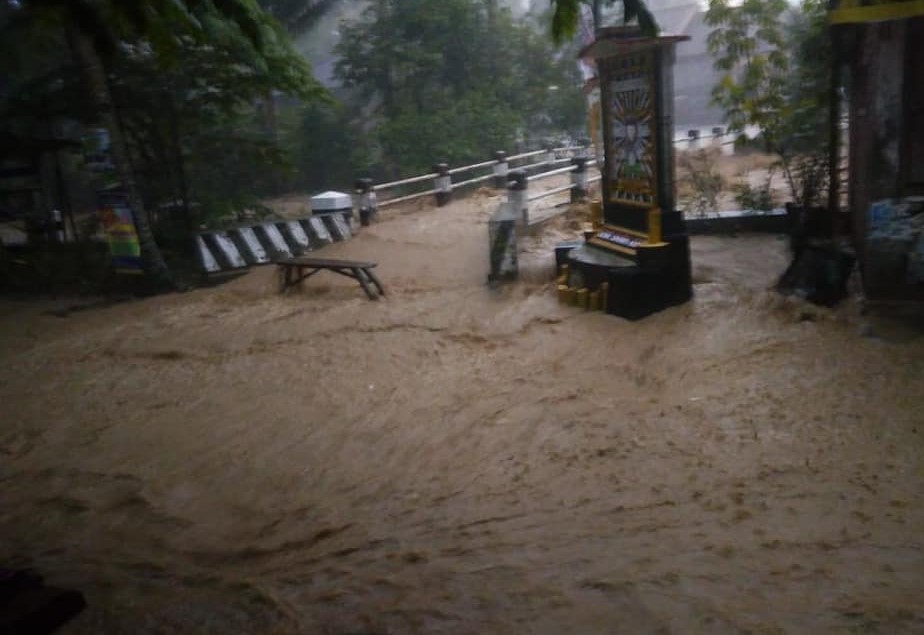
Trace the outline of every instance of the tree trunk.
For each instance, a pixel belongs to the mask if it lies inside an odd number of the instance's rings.
[[[73,207],[71,203],[71,199],[63,172],[60,156],[60,151],[56,148],[53,153],[55,164],[56,186],[58,197],[58,203],[63,210],[65,216],[70,226],[74,243],[77,244],[81,243],[73,211]]]
[[[188,245],[189,254],[195,257],[196,253],[196,240],[199,221],[198,216],[191,205],[189,187],[180,131],[179,118],[173,92],[169,92],[166,96],[166,102],[169,113],[170,133],[172,140],[173,161],[179,194],[184,217],[185,227],[188,235],[184,243]]]
[[[829,107],[828,190],[828,206],[832,236],[837,236],[840,207],[841,176],[840,169],[840,127],[839,76],[840,70],[837,58],[840,53],[840,32],[837,27],[829,27],[830,33],[832,54],[828,91]]]
[[[91,105],[96,111],[109,134],[110,150],[115,169],[128,198],[139,239],[144,270],[156,289],[173,289],[173,282],[166,264],[154,238],[134,176],[124,135],[115,110],[104,64],[91,38],[85,32],[68,24],[67,33],[69,43],[84,79]]]
[[[268,89],[260,100],[258,110],[261,115],[263,131],[270,143],[275,144],[278,142],[278,108],[277,99],[272,89]],[[270,187],[274,196],[279,195],[283,188],[279,172],[276,170],[271,171]]]

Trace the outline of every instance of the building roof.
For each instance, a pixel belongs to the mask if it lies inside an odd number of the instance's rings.
[[[642,36],[636,27],[606,27],[597,30],[597,39],[579,52],[579,57],[593,57],[597,59],[659,47],[672,45],[690,39],[684,35],[663,35],[656,37]]]

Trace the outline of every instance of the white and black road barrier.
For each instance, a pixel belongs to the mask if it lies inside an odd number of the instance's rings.
[[[438,163],[433,166],[433,172],[437,174],[434,180],[434,187],[437,206],[444,206],[450,202],[452,197],[452,186],[450,169],[447,163]]]

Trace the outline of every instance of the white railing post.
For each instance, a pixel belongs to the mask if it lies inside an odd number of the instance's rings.
[[[570,174],[571,180],[571,202],[576,202],[584,200],[587,196],[587,190],[588,186],[587,179],[587,159],[584,157],[572,157],[571,164],[575,167]]]
[[[51,225],[51,234],[53,241],[59,244],[63,244],[65,241],[65,232],[62,213],[57,208],[50,211]]]
[[[451,176],[449,172],[449,167],[447,163],[439,163],[433,166],[433,172],[437,175],[434,179],[434,187],[437,206],[443,206],[449,203],[452,197],[452,191]]]
[[[506,153],[503,151],[496,151],[494,155],[495,163],[492,167],[493,177],[494,175],[493,184],[496,189],[503,189],[507,187],[507,183],[509,167]]]
[[[698,149],[699,145],[700,131],[697,129],[688,130],[688,147],[691,149]]]
[[[523,170],[515,170],[509,173],[510,179],[508,183],[508,201],[510,208],[518,220],[523,225],[528,225],[528,178],[527,173]]]
[[[354,201],[354,206],[358,211],[359,218],[361,226],[367,226],[377,216],[377,199],[376,194],[373,188],[373,181],[369,178],[360,178],[355,182]]]
[[[518,274],[517,243],[517,227],[520,222],[518,216],[513,212],[508,204],[502,204],[488,222],[489,240],[490,273],[488,277],[489,284],[494,285],[503,280],[515,279]]]

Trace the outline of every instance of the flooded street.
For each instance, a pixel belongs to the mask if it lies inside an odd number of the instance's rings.
[[[324,257],[374,260],[389,296],[371,303],[352,281],[322,273],[288,296],[277,294],[275,271],[266,267],[214,288],[54,316],[65,301],[0,303],[0,563],[35,567],[54,583],[84,590],[90,607],[61,633],[580,634],[647,633],[924,633],[924,336],[875,324],[871,330],[853,303],[831,312],[768,292],[787,262],[786,242],[776,237],[694,238],[695,299],[636,323],[556,303],[551,245],[574,234],[562,218],[524,241],[521,281],[497,290],[487,288],[487,218],[501,199],[481,193],[443,208],[382,213],[382,221],[321,252]]]

